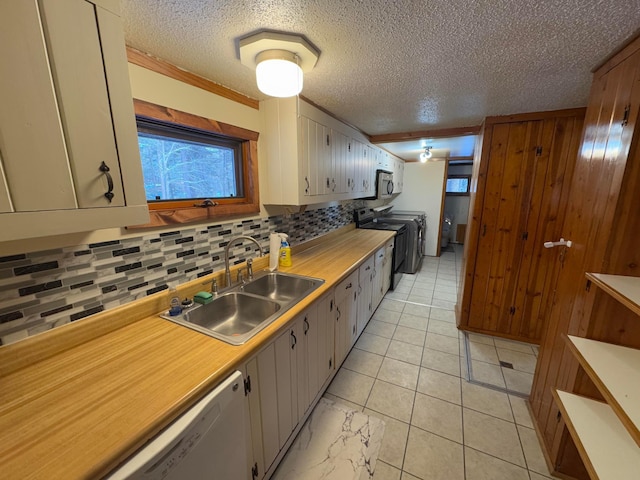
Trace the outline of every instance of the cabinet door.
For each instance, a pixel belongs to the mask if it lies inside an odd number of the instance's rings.
[[[261,351],[257,358],[257,375],[259,390],[259,399],[261,423],[263,460],[264,464],[263,472],[269,469],[276,457],[280,449],[281,444],[279,431],[280,427],[279,416],[279,406],[278,387],[276,369],[276,343],[274,342]],[[252,424],[254,420],[252,416]]]
[[[297,363],[296,359],[298,350],[296,349],[298,342],[299,333],[296,335],[296,328],[292,326],[280,335],[275,342],[275,360],[276,374],[277,408],[278,430],[279,436],[278,451],[282,448],[296,426],[298,421],[298,382]]]
[[[317,146],[317,123],[305,117],[300,117],[299,124],[300,131],[301,159],[303,176],[305,184],[304,187],[304,196],[314,196],[318,195],[320,182],[318,169]]]
[[[363,151],[364,145],[357,140],[351,138],[351,144],[353,151],[352,159],[351,159],[353,166],[353,178],[351,184],[351,191],[356,194],[362,193],[364,190],[364,181],[363,176],[364,172],[363,161]]]
[[[47,49],[42,37],[41,22],[37,2],[0,2],[0,70],[12,73],[0,75],[0,131],[2,135],[2,155],[7,183],[13,201],[12,210],[20,212],[42,210],[44,205],[51,209],[71,209],[76,207],[76,203],[72,178],[70,174],[63,129],[57,104],[53,80],[49,66]]]
[[[366,196],[371,196],[375,195],[376,184],[376,172],[378,168],[378,164],[380,152],[380,150],[374,147],[368,146],[368,160],[365,169],[365,192]]]
[[[332,129],[333,152],[332,183],[332,193],[346,193],[348,189],[347,167],[350,161],[351,155],[351,143],[349,138],[340,132]]]
[[[375,310],[381,301],[386,291],[384,291],[384,284],[385,268],[387,259],[385,247],[381,247],[374,255],[374,262],[372,286],[372,312]]]
[[[347,278],[338,284],[335,290],[336,318],[335,339],[335,357],[336,369],[341,365],[352,345],[352,340],[354,336],[355,332],[357,309],[353,307],[357,300],[358,272],[357,270],[350,274]]]
[[[0,135],[3,139],[0,202],[1,222],[5,227],[0,233],[0,241],[145,223],[149,220],[144,191],[121,20],[115,13],[83,0],[42,0],[27,2],[4,2],[0,7],[0,70],[13,72],[0,78]]]
[[[113,125],[98,25],[96,21],[96,9],[94,5],[83,0],[48,0],[40,3],[48,52],[52,60],[52,71],[69,153],[71,170],[74,180],[77,201],[79,208],[125,205]],[[103,162],[110,170],[113,197],[111,201],[104,197],[110,185],[100,168]],[[92,112],[89,122],[86,112]]]
[[[322,390],[335,369],[334,348],[334,332],[336,321],[336,313],[334,295],[333,291],[318,301],[318,384]]]
[[[248,436],[251,440],[251,454],[248,460],[248,470],[250,470],[254,464],[257,468],[258,476],[253,479],[258,480],[264,476],[265,471],[264,464],[263,441],[262,413],[261,408],[260,389],[260,385],[258,369],[258,360],[256,356],[245,365],[245,376],[251,387],[249,394],[245,397],[248,403],[249,419],[248,426]],[[251,478],[250,472],[246,478]]]
[[[333,169],[332,142],[332,130],[316,122],[316,146],[317,150],[316,157],[319,183],[318,188],[318,194],[325,195],[333,193],[336,187],[335,175]]]
[[[384,296],[389,289],[391,284],[392,267],[394,243],[391,241],[386,245],[385,250],[385,255],[383,260],[382,277],[382,289],[380,302]]]
[[[372,307],[373,303],[372,296],[374,265],[374,258],[372,255],[359,269],[359,286],[358,290],[357,323],[355,337],[359,337],[369,320],[372,314]]]
[[[302,360],[302,364],[298,364],[299,394],[299,419],[304,415],[320,388],[319,369],[319,363],[320,339],[318,323],[318,309],[317,305],[313,305],[304,312],[300,317],[302,324],[302,332],[303,348],[298,350],[304,353]]]

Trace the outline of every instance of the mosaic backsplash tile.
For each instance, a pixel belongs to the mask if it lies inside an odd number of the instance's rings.
[[[269,249],[269,234],[274,231],[288,233],[292,247],[353,222],[353,209],[362,207],[362,200],[339,205],[288,216],[275,216],[193,227],[170,232],[31,253],[0,257],[0,345],[10,343],[146,296],[224,268],[224,249],[230,239],[238,235],[247,235],[257,239],[266,254]],[[230,248],[231,264],[241,263],[258,250],[252,242],[245,242]]]

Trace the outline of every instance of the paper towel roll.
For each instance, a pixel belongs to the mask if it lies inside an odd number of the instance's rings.
[[[279,256],[279,252],[281,241],[278,231],[270,234],[269,239],[270,258],[269,261],[269,270],[273,271],[277,270],[278,266]]]

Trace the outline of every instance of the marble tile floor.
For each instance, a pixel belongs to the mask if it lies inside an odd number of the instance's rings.
[[[455,252],[445,252],[439,258],[425,257],[420,271],[414,275],[404,275],[396,290],[387,294],[326,392],[325,397],[385,421],[385,431],[374,474],[374,480],[539,480],[552,478],[547,468],[524,398],[467,382],[464,334],[455,327],[454,307],[462,249],[455,245]],[[494,342],[493,347],[498,358],[504,345]]]
[[[365,414],[358,409],[353,409],[327,399],[321,398],[310,417],[305,424],[272,477],[273,480],[368,480],[372,478],[384,433],[384,421],[374,416]]]

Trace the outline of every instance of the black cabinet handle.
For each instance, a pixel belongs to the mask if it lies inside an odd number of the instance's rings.
[[[297,339],[292,330],[290,334],[293,342],[291,348],[294,349],[297,342]]]
[[[110,204],[114,196],[113,192],[114,186],[112,177],[110,173],[109,174],[110,169],[103,160],[100,167],[100,171],[104,173],[107,179],[108,185],[108,191],[104,195],[108,200]]]
[[[303,321],[304,323],[304,334],[306,337],[308,330],[309,332],[309,324],[306,317],[305,317]]]
[[[336,321],[340,321],[339,320],[341,316],[341,313],[339,308],[340,307],[336,306],[337,314],[338,314],[336,320]]]

